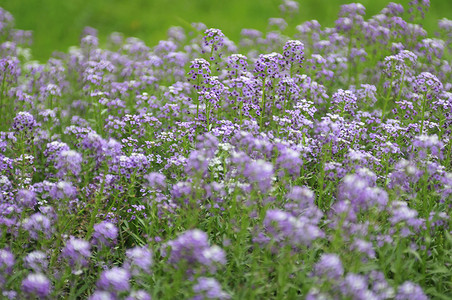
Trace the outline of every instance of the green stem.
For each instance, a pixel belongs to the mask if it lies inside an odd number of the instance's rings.
[[[421,123],[420,134],[423,134],[424,125],[425,113],[427,101],[426,96],[425,94],[422,100],[422,104],[421,117]]]
[[[382,114],[381,121],[383,121],[385,116],[387,107],[390,97],[390,96],[392,92],[392,79],[385,98]]]
[[[263,125],[263,118],[265,111],[265,79],[266,79],[265,76],[263,80],[262,93],[261,109],[260,120],[260,127],[262,131]]]
[[[93,230],[94,225],[102,200],[104,190],[105,186],[106,177],[105,170],[103,176],[100,192],[98,193],[96,198],[95,201],[94,209],[91,213],[91,217],[90,222],[88,227],[88,231],[86,236],[86,240],[90,239],[94,229]]]
[[[6,123],[8,119],[6,116],[4,118],[3,110],[3,106],[6,105],[6,100],[4,105],[4,92],[6,81],[6,74],[3,74],[3,78],[2,83],[0,94],[0,116],[2,116],[2,124],[0,124],[0,125],[6,125]],[[5,123],[3,124],[3,119]],[[7,112],[7,111],[8,110],[4,111]]]

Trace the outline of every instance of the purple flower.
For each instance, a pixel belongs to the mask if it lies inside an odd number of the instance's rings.
[[[35,120],[33,116],[28,112],[19,112],[14,119],[13,122],[12,126],[11,126],[13,131],[20,132],[24,132],[22,133],[28,134],[40,125]]]
[[[352,91],[339,89],[336,93],[333,94],[331,104],[336,108],[335,113],[337,113],[341,114],[341,116],[345,113],[352,113],[356,110],[357,98],[355,94]]]
[[[266,212],[265,220],[263,221],[265,230],[272,240],[278,243],[289,244],[295,246],[306,245],[310,245],[313,240],[324,236],[324,233],[314,224],[310,220],[304,216],[295,217],[291,214],[277,209],[271,209]]]
[[[82,239],[76,238],[71,236],[69,240],[67,241],[65,246],[62,251],[62,256],[68,260],[71,266],[79,266],[86,267],[88,264],[88,258],[90,257],[91,253],[90,249],[91,245],[86,241]]]
[[[70,199],[74,199],[77,194],[77,190],[75,186],[70,182],[66,181],[60,181],[57,183],[52,185],[52,187],[50,191],[49,192],[50,197],[53,199],[57,200]]]
[[[115,244],[118,234],[118,230],[116,226],[112,223],[107,221],[102,221],[102,222],[94,225],[94,227],[93,240],[95,245],[101,245],[110,246]]]
[[[107,291],[96,291],[87,299],[92,300],[114,300],[118,299],[116,296],[116,294],[111,293]]]
[[[208,240],[207,234],[199,229],[194,229],[182,233],[179,237],[174,240],[167,242],[162,250],[162,255],[166,256],[167,247],[170,247],[169,257],[168,260],[171,264],[175,265],[183,261],[189,264],[190,267],[196,268],[198,265],[206,268],[212,273],[216,272],[217,267],[219,264],[224,265],[226,262],[225,254],[223,250],[217,246],[210,246]],[[193,271],[192,269],[187,271]]]
[[[282,4],[279,5],[279,9],[282,14],[294,15],[294,14],[298,13],[299,9],[299,3],[295,1],[291,0],[284,0]]]
[[[50,293],[52,288],[50,280],[43,274],[41,273],[30,273],[22,282],[22,291],[28,294],[43,298],[48,296]]]
[[[55,167],[57,170],[57,176],[62,179],[66,178],[67,176],[72,175],[77,177],[81,171],[82,156],[78,152],[71,150],[62,150],[56,159]]]
[[[11,274],[15,261],[13,254],[8,250],[6,249],[0,249],[0,287],[4,284],[6,279],[3,275]]]
[[[36,196],[35,192],[33,191],[23,189],[18,191],[16,197],[16,201],[19,206],[24,207],[33,208],[36,204],[37,203]]]
[[[287,41],[283,48],[283,56],[286,64],[290,69],[291,70],[293,69],[298,71],[299,73],[299,68],[300,68],[304,60],[304,45],[301,41],[297,40],[291,40]]]
[[[35,272],[45,272],[47,269],[48,265],[47,256],[44,252],[37,250],[29,253],[24,259],[24,266],[30,268]]]
[[[315,264],[314,269],[314,275],[321,278],[332,280],[338,280],[344,275],[344,271],[340,257],[335,254],[326,254],[326,253],[321,256],[319,261]]]
[[[52,234],[53,230],[50,219],[46,216],[40,213],[36,213],[30,216],[30,217],[23,220],[23,225],[22,225],[25,230],[27,230],[31,238],[35,240],[39,240],[41,235],[45,236],[46,238],[50,238],[51,234]]]
[[[274,27],[278,30],[280,31],[284,31],[284,30],[288,25],[286,21],[282,18],[269,18],[268,22],[269,26],[270,27]]]
[[[264,193],[268,192],[272,185],[272,179],[274,175],[273,165],[270,163],[260,159],[259,160],[250,162],[250,163],[245,165],[245,170],[244,168],[243,175],[248,178],[251,183],[255,183],[260,190]]]
[[[440,80],[434,75],[428,72],[422,72],[422,73],[417,76],[416,76],[414,84],[414,91],[417,93],[425,95],[425,96],[428,100],[432,100],[432,99],[437,97],[442,90],[443,86]]]
[[[386,192],[382,189],[374,186],[374,183],[370,182],[366,176],[371,176],[375,174],[371,173],[367,175],[361,172],[363,174],[356,174],[346,175],[343,180],[338,189],[338,200],[349,200],[351,203],[355,211],[358,212],[362,210],[367,210],[372,207],[376,206],[381,209],[386,206],[388,200],[388,196]]]
[[[132,291],[129,296],[126,297],[125,300],[152,300],[152,298],[146,291],[142,290],[138,290],[136,291]]]
[[[17,299],[17,292],[12,290],[10,291],[3,291],[2,294],[5,298],[6,299],[12,300]]]
[[[303,164],[303,162],[301,158],[300,157],[300,153],[297,151],[290,148],[284,148],[282,149],[281,149],[278,157],[276,161],[276,164],[277,168],[282,170],[295,178],[300,175],[300,170]],[[284,173],[279,175],[282,177]]]
[[[130,289],[130,285],[129,281],[131,276],[129,272],[126,269],[117,267],[114,267],[110,269],[102,272],[99,279],[97,283],[98,288],[105,290],[105,291],[120,292],[128,291]]]
[[[398,287],[397,292],[395,299],[396,300],[427,300],[428,298],[424,293],[421,287],[413,282],[407,281]]]
[[[152,252],[146,247],[141,247],[137,246],[133,248],[126,251],[126,259],[124,263],[123,267],[131,271],[132,274],[135,275],[141,272],[150,273],[150,269],[153,263]]]
[[[197,282],[193,287],[193,291],[197,294],[192,300],[215,299],[231,299],[230,295],[223,291],[221,286],[219,282],[214,278],[200,277]]]
[[[377,299],[376,295],[368,289],[368,283],[365,277],[357,274],[350,273],[346,275],[346,276],[340,287],[342,294],[347,298],[359,300],[373,299]]]
[[[210,70],[210,63],[205,60],[201,58],[198,58],[192,61],[191,60],[190,70],[188,74],[188,80],[192,82],[193,82],[193,87],[197,90],[201,90],[201,86],[206,83],[207,83],[210,76],[211,71]]]
[[[261,54],[255,64],[254,72],[257,77],[264,79],[267,77],[272,78],[279,78],[281,69],[285,64],[284,57],[280,54],[274,52],[270,54]]]
[[[203,42],[203,46],[207,48],[208,49],[207,51],[213,55],[214,52],[218,52],[219,48],[223,46],[225,41],[225,37],[221,30],[219,29],[211,28],[206,30],[204,33]],[[215,60],[215,57],[211,56],[209,60]]]
[[[371,258],[375,258],[375,251],[374,251],[372,243],[361,239],[356,239],[353,243],[351,248],[359,252],[364,254],[368,257]]]
[[[151,188],[160,189],[164,189],[166,186],[166,176],[163,174],[155,172],[152,172],[152,173],[145,175],[144,178],[145,180],[146,178],[147,182],[145,185],[150,187]]]
[[[425,220],[421,218],[418,218],[418,212],[414,209],[409,208],[406,202],[398,201],[393,201],[391,211],[392,216],[389,219],[392,225],[401,224],[401,232],[402,236],[406,236],[412,234],[410,228],[417,230],[421,228],[425,224]]]

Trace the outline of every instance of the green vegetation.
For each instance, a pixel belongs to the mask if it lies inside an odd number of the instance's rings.
[[[131,0],[127,1],[119,0],[0,0],[0,6],[11,12],[15,16],[17,28],[32,30],[34,35],[32,50],[35,59],[46,59],[55,50],[66,51],[69,46],[77,44],[81,33],[85,26],[90,26],[98,29],[101,39],[114,31],[122,32],[127,36],[136,36],[143,40],[149,45],[154,45],[158,41],[165,38],[167,29],[171,26],[185,26],[192,22],[204,22],[208,27],[222,28],[224,33],[233,40],[237,42],[242,28],[255,28],[261,30],[266,28],[268,18],[277,16],[279,1],[275,0],[246,1],[240,0],[215,1],[203,0]],[[300,0],[300,14],[293,20],[291,25],[296,25],[306,20],[317,19],[322,25],[332,26],[341,4],[349,3],[354,1],[328,0]],[[431,8],[423,25],[429,32],[436,30],[436,21],[444,17],[452,18],[452,1],[444,0],[436,0],[431,2]],[[376,14],[391,1],[383,0],[365,0],[360,2],[366,6],[367,16]],[[409,0],[397,1],[407,7]]]

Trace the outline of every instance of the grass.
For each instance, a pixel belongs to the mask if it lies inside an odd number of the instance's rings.
[[[17,28],[34,31],[34,42],[31,50],[36,59],[46,59],[55,51],[66,51],[69,46],[78,44],[79,36],[85,26],[90,26],[99,30],[99,34],[102,40],[113,31],[121,32],[128,36],[135,36],[143,40],[149,45],[154,45],[160,40],[165,38],[167,29],[171,26],[184,26],[192,22],[203,22],[210,27],[221,28],[225,34],[233,40],[237,42],[242,28],[255,28],[261,30],[265,30],[268,18],[278,16],[278,6],[281,1],[273,0],[245,1],[241,0],[216,1],[204,0],[189,1],[177,0],[132,0],[128,1],[116,0],[9,0],[0,0],[0,6],[11,12],[15,16]],[[353,1],[327,0],[300,0],[300,13],[293,21],[292,27],[306,20],[317,19],[323,26],[332,26],[341,5]],[[446,1],[437,0],[431,2],[431,9],[423,25],[429,31],[436,30],[436,21],[441,18],[452,18],[452,1]],[[391,1],[373,0],[359,1],[366,6],[367,16],[376,14]],[[408,0],[398,1],[407,8]]]

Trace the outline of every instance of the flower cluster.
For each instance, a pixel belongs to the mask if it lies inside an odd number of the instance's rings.
[[[438,33],[432,36],[419,22],[431,2],[411,0],[407,7],[391,2],[375,16],[366,16],[362,3],[344,4],[331,28],[311,19],[291,29],[299,9],[298,1],[280,0],[266,29],[243,29],[237,44],[226,37],[220,30],[198,23],[168,29],[168,37],[151,47],[142,40],[113,32],[104,44],[96,29],[86,27],[79,44],[42,62],[32,60],[29,51],[30,33],[16,29],[11,14],[0,8],[0,298],[5,299],[257,299],[404,299],[451,298],[450,239],[452,224],[452,20],[440,20]]]

